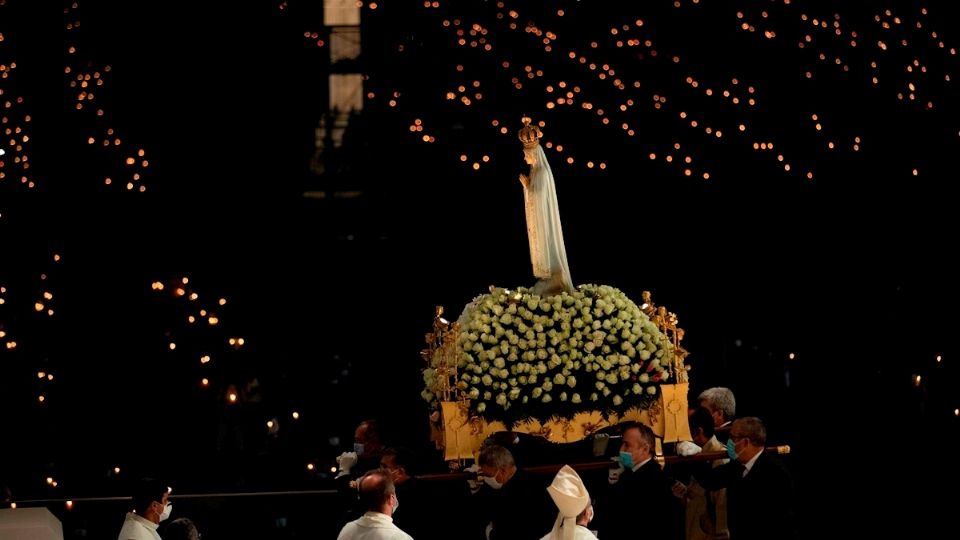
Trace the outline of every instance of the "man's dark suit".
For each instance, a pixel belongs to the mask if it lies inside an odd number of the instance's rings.
[[[549,497],[546,486],[542,480],[518,469],[512,477],[497,491],[485,486],[477,494],[493,525],[493,529],[490,536],[491,540],[521,540],[538,539],[550,531],[556,516],[556,509]]]
[[[790,475],[779,460],[765,451],[760,454],[747,476],[743,476],[744,466],[738,462],[734,461],[712,470],[702,479],[701,484],[710,489],[727,488],[728,514],[728,525],[732,538],[739,540],[793,540],[799,538],[796,525],[794,490]]]
[[[673,537],[672,527],[675,522],[679,503],[673,497],[665,476],[656,460],[652,459],[635,471],[629,469],[622,472],[618,481],[612,485],[604,501],[600,503],[596,509],[600,537],[612,539],[641,538],[648,540],[666,540]]]

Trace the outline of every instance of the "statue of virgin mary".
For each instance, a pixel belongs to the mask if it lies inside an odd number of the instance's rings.
[[[532,293],[546,296],[557,294],[563,291],[570,293],[574,291],[566,256],[553,175],[545,154],[539,143],[542,134],[539,128],[531,123],[531,118],[523,118],[524,127],[519,131],[519,138],[523,144],[524,158],[530,169],[529,176],[521,174],[520,178],[524,192],[526,222],[531,259],[534,276],[539,279],[532,289]]]

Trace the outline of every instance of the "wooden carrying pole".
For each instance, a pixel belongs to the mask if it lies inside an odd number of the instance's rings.
[[[688,456],[656,456],[659,462],[671,465],[728,459],[726,452],[707,452]],[[476,479],[477,475],[473,473],[443,473],[419,475],[415,477],[422,481],[451,481]],[[612,460],[569,464],[573,468],[579,472],[616,468],[617,462]],[[549,464],[521,468],[527,472],[533,474],[554,474],[562,468],[565,464]],[[790,454],[790,447],[786,445],[765,447],[765,451],[776,454]]]

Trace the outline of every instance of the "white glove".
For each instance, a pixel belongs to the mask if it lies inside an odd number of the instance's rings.
[[[352,467],[358,463],[358,455],[354,452],[343,452],[337,459],[339,466],[340,472],[337,476],[349,475]]]
[[[616,462],[618,466],[617,468],[612,468],[608,470],[608,483],[612,485],[618,482],[621,474],[625,471],[625,469],[619,460],[619,457],[615,457],[610,459]]]
[[[465,472],[470,474],[467,481],[471,493],[475,494],[481,489],[483,482],[476,476],[479,472],[479,466],[475,463],[468,467],[462,470]]]
[[[676,446],[676,450],[679,456],[688,456],[695,455],[701,453],[702,448],[694,443],[689,441],[680,441]]]

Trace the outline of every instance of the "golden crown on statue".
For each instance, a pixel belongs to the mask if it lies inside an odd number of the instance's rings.
[[[528,117],[523,117],[522,121],[524,125],[519,131],[518,136],[523,145],[524,148],[529,149],[535,148],[539,144],[539,140],[542,136],[542,133],[538,126],[532,124],[532,119]]]

